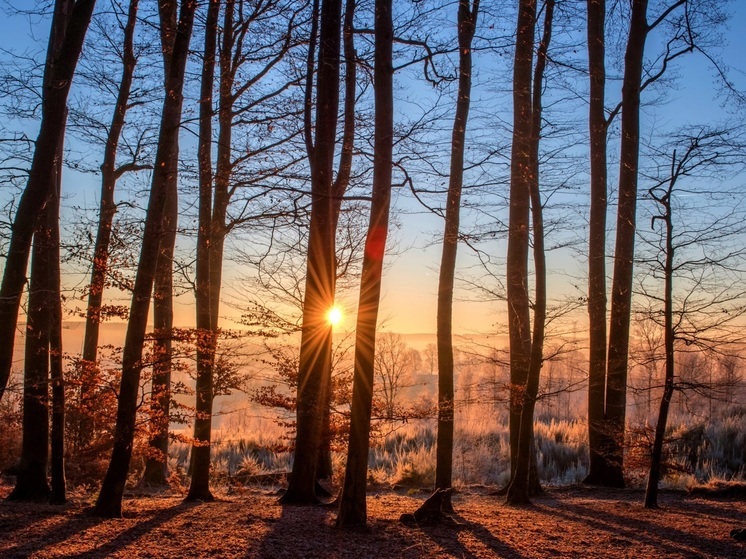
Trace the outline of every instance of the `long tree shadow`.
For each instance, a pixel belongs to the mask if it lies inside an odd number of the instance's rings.
[[[302,507],[286,505],[281,508],[280,517],[270,517],[259,515],[250,518],[255,531],[264,530],[258,545],[248,549],[245,558],[250,559],[283,557],[288,558],[322,558],[353,557],[357,559],[376,559],[382,556],[403,559],[415,559],[423,556],[421,545],[422,541],[415,538],[393,519],[371,519],[365,528],[357,530],[338,529],[334,525],[337,513],[336,508],[324,507]]]
[[[506,542],[499,539],[486,527],[478,523],[470,521],[455,513],[453,524],[444,523],[433,526],[425,526],[421,528],[422,532],[428,536],[431,540],[456,557],[468,559],[478,559],[479,556],[465,546],[458,536],[460,533],[467,532],[493,553],[495,558],[512,559],[525,559],[525,555]]]
[[[684,554],[691,554],[692,549],[698,550],[706,557],[714,552],[728,556],[732,556],[734,549],[730,542],[684,531],[668,526],[662,526],[648,518],[633,518],[604,511],[603,513],[584,505],[549,501],[538,505],[546,514],[572,522],[580,521],[594,530],[607,532],[611,538],[652,546],[660,550],[662,556]]]
[[[11,555],[26,557],[72,538],[94,527],[106,522],[118,522],[118,520],[110,520],[94,517],[80,511],[65,522],[47,531],[30,541],[22,542],[5,550],[4,553]],[[153,516],[125,530],[109,541],[86,552],[75,554],[81,558],[104,557],[122,549],[156,528],[168,522],[179,515],[191,509],[196,504],[190,503],[180,503],[175,506],[157,511]]]

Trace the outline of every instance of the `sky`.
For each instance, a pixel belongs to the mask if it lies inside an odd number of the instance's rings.
[[[438,242],[443,226],[441,219],[422,210],[410,196],[400,193],[394,198],[400,227],[392,231],[392,240],[396,242],[396,253],[387,257],[386,274],[383,281],[381,317],[383,329],[405,333],[431,333],[435,331],[438,270],[441,249]],[[727,109],[719,102],[710,71],[702,56],[692,55],[679,66],[677,85],[668,92],[665,103],[654,108],[644,108],[642,116],[644,129],[667,128],[677,123],[700,123],[704,120],[716,120],[727,118]],[[492,332],[502,320],[504,313],[504,302],[469,301],[474,295],[463,291],[457,294],[454,310],[454,331],[458,333]],[[0,19],[0,48],[18,51],[44,49],[49,23],[40,18],[32,18],[32,22],[10,17]],[[746,86],[742,54],[746,51],[746,1],[736,0],[732,5],[733,16],[725,35],[725,46],[722,52],[723,61],[732,67],[732,76],[738,84]],[[574,284],[581,283],[584,265],[572,252],[560,252],[549,257],[555,273],[549,289],[555,293],[577,294]],[[67,171],[64,181],[73,185],[74,194],[64,201],[67,206],[79,205],[82,199],[97,200],[98,178]],[[191,295],[185,293],[176,303],[176,322],[185,325],[194,324]],[[357,293],[351,292],[341,297],[340,304],[348,311],[338,330],[354,329],[354,310]],[[474,264],[473,255],[462,245],[459,250],[458,268],[463,271]],[[585,114],[581,112],[576,115],[580,126],[585,126]],[[505,247],[496,241],[491,246],[496,253]],[[617,169],[610,163],[609,172],[612,179]],[[482,93],[474,89],[475,98]],[[231,326],[229,319],[224,325]]]

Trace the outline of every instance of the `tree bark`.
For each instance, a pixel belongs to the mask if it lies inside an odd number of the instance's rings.
[[[51,271],[53,254],[50,225],[56,204],[48,201],[39,220],[39,225],[34,237],[31,267],[31,279],[28,300],[26,335],[22,427],[23,431],[21,460],[15,487],[7,499],[17,501],[46,501],[51,494],[47,478],[49,431],[49,347],[51,294],[53,289]]]
[[[212,197],[213,188],[211,154],[212,143],[213,91],[220,0],[211,0],[207,14],[200,100],[200,122],[198,154],[199,172],[199,220],[197,248],[196,290],[197,370],[194,439],[192,447],[192,476],[187,500],[197,500],[210,501],[214,499],[209,486],[209,479],[211,444],[211,421],[213,394],[213,372],[217,331],[212,322],[211,301],[212,291],[221,287],[211,285]],[[233,18],[233,2],[229,0],[226,4],[224,22],[224,48],[221,60],[230,59],[232,51]],[[215,265],[223,264],[218,260]],[[221,80],[225,77],[221,71]]]
[[[607,202],[607,131],[608,124],[605,113],[605,89],[606,85],[605,54],[605,19],[606,9],[605,0],[587,0],[588,26],[587,30],[590,88],[589,111],[590,165],[589,273],[588,288],[589,344],[588,428],[589,434],[589,472],[583,483],[600,485],[607,478],[605,457],[608,452],[608,437],[605,424],[606,368],[606,313],[607,309],[606,290],[606,224]]]
[[[459,231],[460,211],[464,169],[464,150],[467,124],[470,105],[472,62],[472,45],[479,8],[479,0],[460,0],[458,8],[459,76],[455,118],[452,132],[449,186],[446,204],[445,225],[438,289],[437,311],[438,375],[438,418],[435,490],[446,490],[452,487],[454,420],[454,375],[452,325],[454,281]],[[450,491],[442,494],[440,508],[452,509]]]
[[[113,221],[117,208],[114,197],[116,182],[119,175],[116,166],[116,158],[118,145],[124,125],[136,63],[134,51],[134,36],[139,0],[131,0],[124,32],[122,55],[123,68],[117,98],[104,149],[104,157],[101,167],[102,180],[99,210],[99,218],[95,243],[87,307],[82,357],[82,369],[80,396],[80,407],[84,410],[90,409],[95,398],[98,373],[97,360],[102,304],[108,266],[109,250]],[[93,438],[96,427],[92,417],[83,415],[78,430],[77,443],[79,447],[87,446]]]
[[[373,176],[373,187],[369,227],[366,238],[361,279],[357,321],[350,432],[346,468],[336,526],[345,527],[365,525],[367,518],[366,495],[367,470],[373,390],[376,329],[380,300],[381,281],[388,228],[392,179],[393,128],[393,37],[392,0],[375,0],[375,46],[374,79],[375,122]]]
[[[530,177],[528,182],[533,230],[533,252],[535,271],[535,286],[534,317],[529,368],[521,412],[521,419],[515,472],[507,491],[507,501],[512,504],[522,504],[530,501],[530,495],[542,492],[538,479],[535,462],[534,437],[534,412],[543,361],[543,351],[546,321],[547,293],[543,211],[540,191],[539,170],[539,153],[542,119],[542,90],[548,50],[552,33],[555,0],[547,0],[545,5],[544,26],[542,38],[539,46],[533,80],[530,143]]]
[[[28,182],[20,199],[13,224],[2,283],[0,287],[0,384],[0,401],[4,393],[12,367],[13,347],[20,303],[26,280],[26,270],[37,219],[47,202],[54,184],[54,162],[66,118],[66,101],[96,0],[57,0],[52,23],[42,97],[42,119],[39,133],[36,143]]]
[[[531,350],[531,336],[528,285],[528,263],[530,196],[532,103],[531,90],[536,4],[536,0],[521,0],[519,4],[513,78],[513,140],[511,154],[510,206],[507,257],[507,289],[510,356],[510,380],[511,384],[510,421],[511,480],[516,475],[522,410],[526,400],[526,386],[530,366]]]
[[[65,451],[65,384],[63,366],[61,278],[60,261],[60,229],[59,222],[61,191],[63,151],[63,143],[61,139],[56,160],[56,189],[49,203],[50,260],[49,329],[49,360],[52,401],[51,426],[51,487],[50,502],[54,504],[64,504],[66,500]],[[65,135],[63,129],[60,135]]]
[[[308,146],[311,171],[312,209],[309,230],[307,267],[300,349],[297,403],[297,422],[294,463],[288,489],[280,502],[295,504],[311,504],[317,502],[315,491],[319,450],[323,432],[323,408],[331,367],[331,327],[326,320],[326,312],[333,304],[336,272],[335,253],[335,230],[333,186],[333,163],[339,95],[341,0],[324,0],[321,5],[318,65],[315,145]]]
[[[607,464],[603,485],[621,487],[625,485],[623,472],[626,407],[627,363],[628,357],[636,219],[639,149],[639,122],[640,96],[644,48],[648,30],[646,16],[648,0],[633,0],[629,35],[625,57],[625,67],[622,90],[622,117],[618,207],[613,279],[612,283],[606,397],[606,413],[609,448],[605,456]]]
[[[182,0],[180,16],[167,78],[167,94],[164,100],[159,139],[139,263],[134,289],[123,355],[122,376],[118,401],[117,418],[112,455],[94,511],[100,516],[121,517],[121,503],[132,451],[134,437],[138,390],[142,365],[143,342],[147,325],[150,298],[155,274],[155,263],[158,255],[164,213],[168,195],[167,184],[176,171],[178,154],[176,152],[181,116],[185,67],[196,5],[196,0]]]

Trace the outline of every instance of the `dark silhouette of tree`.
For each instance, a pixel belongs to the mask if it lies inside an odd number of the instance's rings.
[[[162,225],[168,197],[168,182],[176,172],[177,164],[178,133],[180,125],[185,67],[196,5],[195,0],[182,0],[178,25],[175,35],[173,50],[166,80],[167,95],[164,100],[160,132],[140,257],[131,306],[123,356],[121,385],[119,393],[114,445],[109,466],[100,491],[94,511],[98,516],[121,517],[121,502],[132,452],[137,404],[137,396],[142,365],[143,346],[162,230]]]
[[[364,525],[367,519],[366,494],[367,471],[373,391],[375,344],[384,256],[388,231],[392,181],[393,123],[393,28],[391,0],[375,0],[375,44],[374,81],[375,117],[373,178],[373,187],[369,225],[365,244],[356,329],[355,358],[349,446],[337,524],[340,528]]]
[[[452,484],[454,421],[454,365],[452,325],[454,280],[459,234],[460,210],[463,185],[465,141],[471,95],[472,57],[472,42],[474,37],[479,9],[479,0],[460,0],[458,6],[459,79],[455,114],[452,134],[450,172],[445,215],[445,226],[438,287],[437,312],[438,411],[438,419],[435,490],[448,490]],[[450,491],[440,503],[441,507],[452,509]]]
[[[659,293],[643,284],[643,292],[651,303],[649,314],[663,330],[665,374],[654,438],[644,504],[646,508],[657,508],[658,485],[662,474],[663,451],[669,410],[675,390],[687,390],[686,381],[676,382],[676,342],[703,351],[723,354],[728,346],[742,342],[736,323],[746,313],[742,266],[746,253],[742,247],[734,246],[733,236],[744,232],[741,197],[720,184],[710,194],[699,184],[688,188],[680,183],[713,179],[722,181],[722,172],[712,177],[726,166],[743,167],[743,141],[737,131],[702,129],[689,131],[691,136],[677,139],[684,144],[681,155],[674,149],[670,159],[670,171],[647,191],[659,210],[651,217],[651,229],[656,230],[659,226],[660,236],[652,243],[656,250],[645,263],[652,267],[653,279],[663,276],[663,292]],[[687,195],[709,200],[712,216],[700,208],[694,216],[680,197]],[[692,389],[710,388],[706,379],[700,379]],[[674,280],[681,284],[675,289]]]
[[[587,42],[590,85],[589,98],[590,197],[588,264],[589,361],[588,415],[590,475],[583,481],[587,483],[598,484],[607,477],[604,469],[608,443],[602,420],[605,414],[606,368],[606,323],[607,319],[606,266],[607,167],[607,152],[608,122],[606,117],[605,98],[606,88],[605,39],[606,1],[602,0],[587,0]]]
[[[217,321],[212,321],[211,246],[213,211],[212,143],[213,91],[220,0],[211,0],[208,6],[205,33],[199,112],[199,141],[198,152],[199,174],[199,205],[195,288],[196,317],[197,371],[194,440],[192,447],[192,476],[187,500],[213,501],[213,496],[209,487],[211,420],[213,397],[213,368],[215,360],[216,332]],[[224,28],[224,57],[230,57],[232,52],[233,20],[233,1],[228,0],[225,7]],[[219,260],[216,265],[223,264]],[[221,71],[221,78],[225,77]]]
[[[311,170],[312,207],[309,228],[307,267],[302,324],[297,401],[297,425],[294,462],[288,489],[280,501],[287,504],[311,504],[317,502],[315,491],[319,453],[323,430],[324,407],[328,402],[331,362],[331,326],[326,319],[326,313],[333,305],[336,273],[335,252],[336,225],[333,174],[334,153],[339,100],[341,0],[322,0],[319,22],[319,47],[317,71],[315,136],[312,141],[311,117],[307,108],[305,120],[306,144]],[[310,49],[315,48],[315,22],[311,34]],[[312,85],[308,80],[306,94],[306,108],[312,98],[308,89]],[[309,68],[312,64],[313,54],[309,51]],[[314,20],[319,6],[314,3]]]
[[[517,444],[512,478],[507,490],[507,502],[511,504],[521,504],[529,502],[530,494],[540,491],[536,472],[531,476],[532,464],[535,469],[535,452],[533,448],[533,434],[534,412],[539,388],[540,374],[544,359],[543,351],[547,314],[546,257],[544,247],[544,225],[539,177],[539,146],[542,124],[542,105],[543,83],[549,45],[551,40],[555,0],[547,0],[544,6],[544,28],[537,54],[537,61],[533,73],[533,83],[530,87],[530,112],[528,126],[528,168],[524,171],[528,175],[517,180],[526,180],[525,186],[530,202],[533,231],[533,251],[535,271],[535,298],[533,304],[533,323],[525,382],[521,387],[515,387],[511,378],[512,390],[518,391],[511,396],[511,404],[520,403],[520,419]],[[533,49],[533,38],[534,26],[530,25],[531,49]],[[524,147],[526,139],[520,138],[520,146]],[[522,158],[518,165],[527,164]],[[512,183],[511,179],[511,208],[512,204]],[[534,477],[534,488],[530,483]],[[520,124],[525,126],[525,122],[521,120]],[[514,131],[520,123],[516,122]],[[529,70],[532,63],[529,58]],[[513,345],[511,337],[511,355]],[[514,146],[516,141],[514,132]]]
[[[20,302],[26,280],[26,269],[36,224],[53,190],[55,169],[54,163],[67,116],[66,105],[68,95],[96,0],[56,0],[46,62],[42,98],[42,119],[27,184],[20,199],[13,223],[0,293],[0,396],[1,400],[11,372],[14,340]]]
[[[122,71],[115,105],[104,148],[104,157],[101,166],[101,192],[99,205],[98,222],[93,258],[86,313],[86,321],[81,364],[82,370],[80,395],[81,407],[85,409],[91,406],[95,397],[95,390],[100,324],[102,320],[103,296],[109,264],[109,254],[113,223],[117,208],[114,195],[117,179],[127,171],[144,168],[135,161],[129,162],[117,167],[117,152],[121,135],[130,101],[130,94],[137,60],[134,49],[134,35],[138,12],[139,0],[130,0],[122,44]],[[83,415],[78,434],[78,446],[83,447],[90,443],[95,427],[90,416]]]

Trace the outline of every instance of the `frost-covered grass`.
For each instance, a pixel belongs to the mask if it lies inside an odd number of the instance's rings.
[[[729,407],[706,424],[689,417],[675,417],[668,431],[667,460],[668,466],[662,487],[683,489],[716,481],[743,480],[746,476],[746,407]],[[455,486],[481,485],[502,486],[509,481],[509,434],[506,413],[491,406],[476,404],[457,411],[454,440],[453,473]],[[292,454],[284,448],[289,444],[283,427],[266,418],[238,418],[225,422],[213,435],[213,473],[217,483],[237,477],[288,472],[292,466]],[[400,424],[384,425],[380,431],[387,434],[373,439],[369,456],[369,481],[373,483],[429,488],[434,484],[436,453],[436,420],[421,420]],[[543,483],[553,485],[578,484],[586,476],[588,467],[587,426],[584,420],[567,421],[543,420],[535,422],[535,442],[539,475]],[[630,454],[628,476],[632,484],[643,484],[646,474],[650,429],[630,429]],[[189,444],[175,441],[171,448],[170,464],[172,471],[188,472]],[[332,458],[337,478],[343,474],[345,455],[338,451]]]

